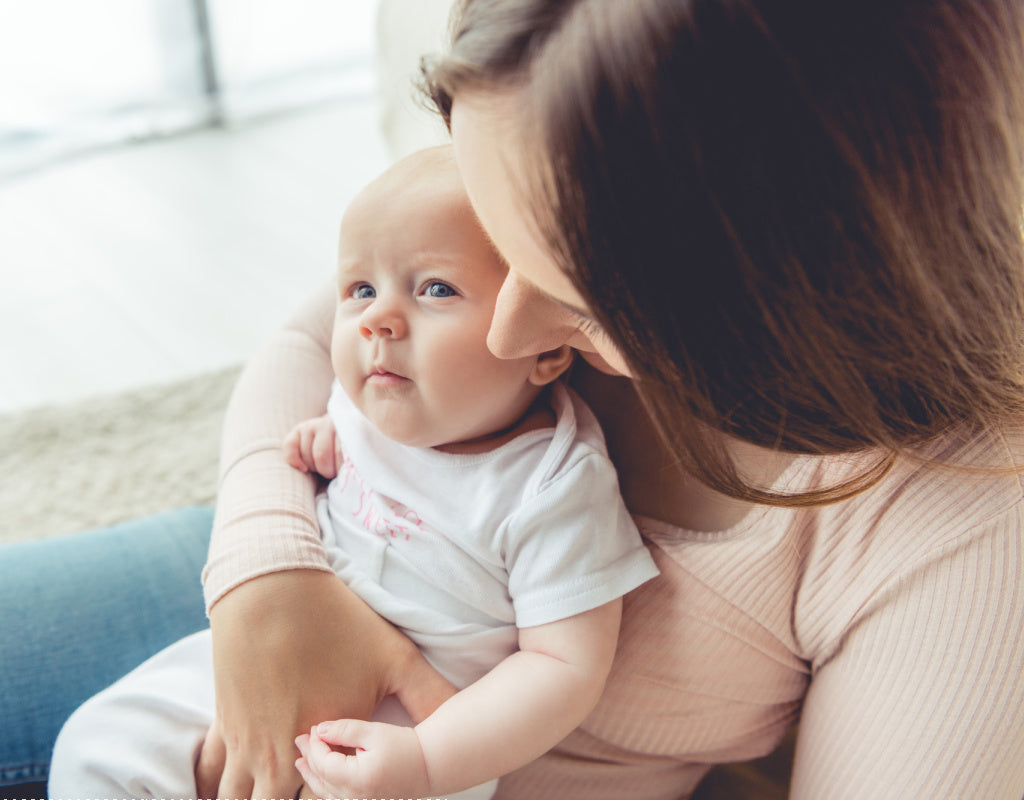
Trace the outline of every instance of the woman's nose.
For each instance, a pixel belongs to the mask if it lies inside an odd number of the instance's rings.
[[[509,359],[519,358],[546,352],[567,343],[575,332],[576,328],[569,313],[526,281],[509,272],[499,292],[487,339],[487,346],[496,357]]]
[[[365,339],[369,340],[375,337],[391,339],[398,339],[406,336],[408,328],[404,315],[394,304],[378,299],[365,310],[359,322],[360,333]]]

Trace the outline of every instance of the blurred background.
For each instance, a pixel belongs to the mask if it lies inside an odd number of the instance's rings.
[[[165,382],[242,363],[333,270],[336,230],[342,211],[355,192],[398,155],[444,137],[440,125],[417,106],[410,80],[421,53],[439,49],[449,0],[0,0],[0,413]]]

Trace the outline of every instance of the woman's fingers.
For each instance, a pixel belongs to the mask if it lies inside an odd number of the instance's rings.
[[[301,757],[294,762],[297,769],[304,782],[303,789],[307,789],[317,797],[322,798],[330,795],[324,789],[317,775],[313,773],[308,763],[304,757]]]
[[[254,794],[254,780],[250,772],[236,759],[232,759],[229,753],[218,790],[217,798],[226,799],[245,799],[261,797],[266,798],[272,797],[267,795],[259,796]]]
[[[300,797],[305,797],[328,798],[333,796],[332,791],[322,779],[320,775],[314,770],[305,757],[301,757],[295,761],[296,768],[303,779],[304,783]]]
[[[332,573],[314,570],[281,571],[248,581],[223,597],[210,611],[219,723],[227,746],[227,767],[220,788],[220,795],[293,797],[302,780],[295,768],[295,736],[318,721],[351,716],[369,717],[383,693],[382,680],[392,661],[404,662],[403,653],[416,648],[371,610]],[[338,675],[347,677],[340,688]]]
[[[226,759],[226,748],[220,731],[219,722],[215,719],[208,732],[201,747],[200,754],[196,762],[195,775],[197,792],[199,799],[216,799],[222,774],[224,770]]]

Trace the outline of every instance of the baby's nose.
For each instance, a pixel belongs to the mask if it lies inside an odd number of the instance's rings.
[[[376,308],[371,307],[363,316],[360,322],[360,334],[366,339],[371,339],[375,337],[394,339],[404,337],[407,332],[407,326],[404,316],[393,308],[386,308],[381,306]]]
[[[360,332],[364,338],[370,339],[374,336],[390,338],[394,338],[394,329],[384,325],[373,327],[364,326],[360,326]]]

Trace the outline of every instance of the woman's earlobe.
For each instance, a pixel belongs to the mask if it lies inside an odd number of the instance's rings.
[[[529,380],[534,386],[544,386],[556,380],[568,369],[572,362],[575,354],[574,350],[569,345],[563,345],[558,348],[543,352],[538,356]]]

